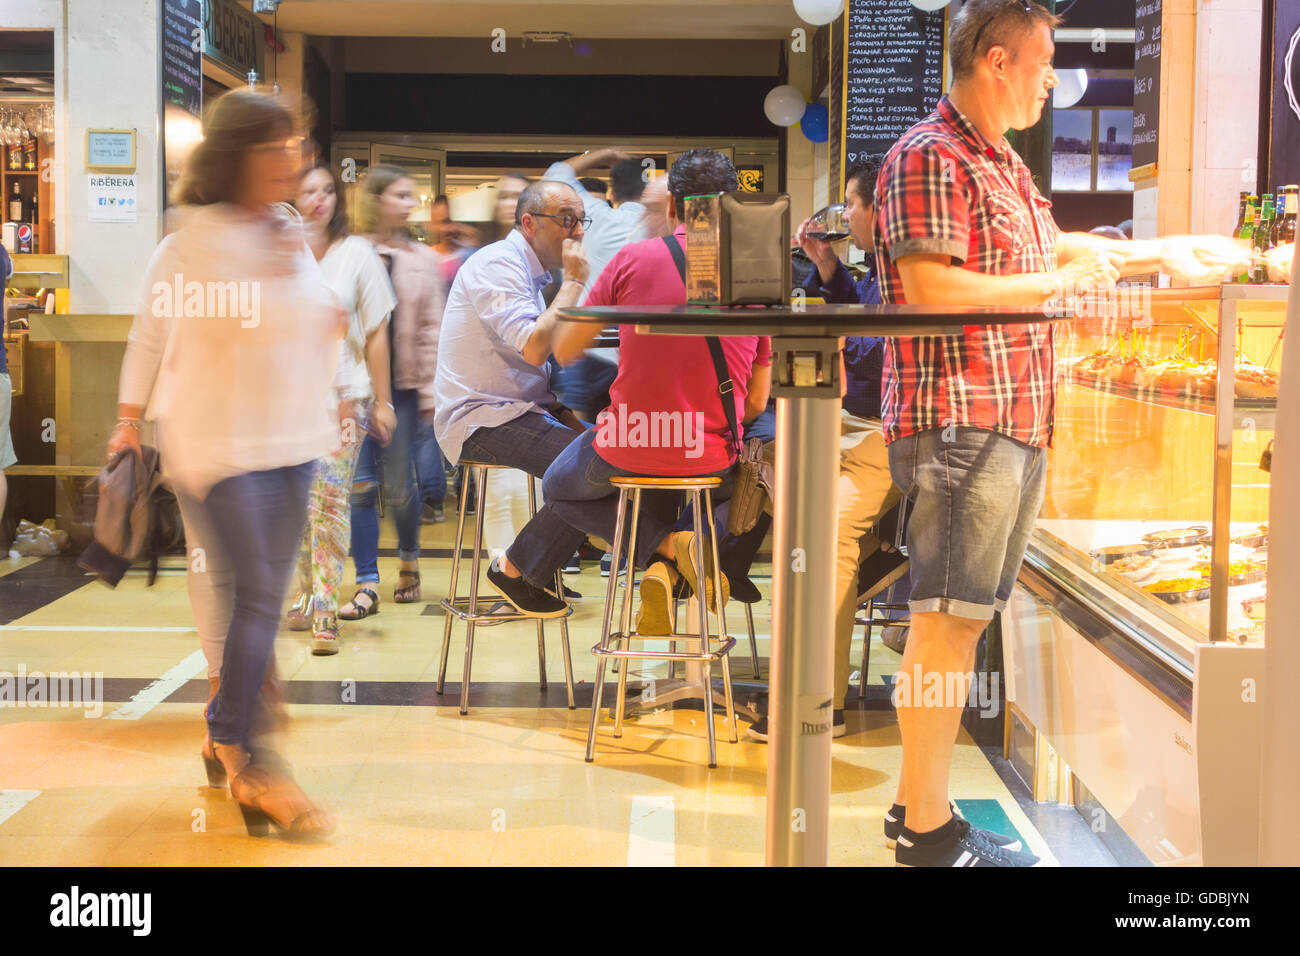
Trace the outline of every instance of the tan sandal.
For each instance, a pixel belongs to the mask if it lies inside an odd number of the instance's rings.
[[[249,836],[263,836],[267,834],[269,824],[290,839],[308,841],[325,839],[334,831],[334,820],[328,813],[314,806],[290,776],[285,773],[272,773],[265,768],[250,764],[230,780],[231,795],[237,800]],[[277,802],[277,798],[285,803],[305,804],[306,808],[289,819],[278,817],[268,808]]]

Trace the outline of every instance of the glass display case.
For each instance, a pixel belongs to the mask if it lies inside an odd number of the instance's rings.
[[[1257,846],[1234,835],[1255,830],[1262,726],[1255,693],[1265,660],[1265,595],[1269,586],[1269,470],[1289,286],[1226,284],[1218,287],[1166,290],[1133,287],[1104,303],[1082,302],[1073,321],[1059,326],[1055,430],[1043,505],[1016,589],[1001,620],[1009,718],[1003,752],[1038,793],[1047,778],[1069,781],[1061,789],[1118,857],[1135,849],[1153,864],[1250,865]]]
[[[1269,455],[1273,433],[1288,287],[1227,284],[1220,287],[1170,290],[1122,289],[1113,301],[1083,303],[1079,317],[1058,332],[1058,384],[1055,434],[1044,504],[1027,560],[1147,641],[1173,664],[1190,667],[1194,644],[1206,641],[1262,642],[1268,570]]]

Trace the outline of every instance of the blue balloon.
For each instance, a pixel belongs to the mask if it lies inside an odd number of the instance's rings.
[[[812,142],[819,143],[827,141],[829,137],[829,113],[827,107],[819,103],[809,102],[800,123],[801,131]]]

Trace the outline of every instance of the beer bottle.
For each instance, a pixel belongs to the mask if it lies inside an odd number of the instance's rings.
[[[1253,271],[1253,283],[1262,284],[1268,281],[1267,266],[1261,257],[1271,248],[1270,244],[1272,223],[1274,217],[1273,194],[1264,194],[1262,201],[1262,208],[1256,226],[1252,241],[1252,246],[1257,258]]]
[[[1300,187],[1292,185],[1285,187],[1285,206],[1277,229],[1276,244],[1295,243],[1297,238],[1297,216],[1300,211],[1297,206],[1300,202]]]
[[[1249,196],[1249,192],[1243,191],[1240,193],[1239,206],[1239,216],[1236,225],[1230,234],[1235,237],[1239,235],[1245,225],[1245,220]]]
[[[1246,206],[1242,225],[1235,234],[1236,238],[1252,243],[1258,204],[1258,195],[1247,195]],[[1237,276],[1236,282],[1247,283],[1251,282],[1253,277],[1251,271],[1248,270]]]

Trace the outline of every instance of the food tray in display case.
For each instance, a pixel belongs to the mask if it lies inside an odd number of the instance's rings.
[[[1215,642],[1262,643],[1264,596],[1267,592],[1269,476],[1266,466],[1273,434],[1288,285],[1226,285],[1212,288],[1161,290],[1116,297],[1121,306],[1141,301],[1141,308],[1083,308],[1073,322],[1059,327],[1056,425],[1043,510],[1026,561],[1082,592],[1101,615],[1132,624],[1166,659],[1190,662],[1196,643]]]

